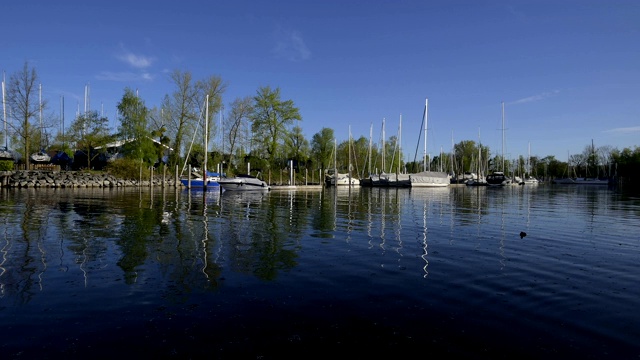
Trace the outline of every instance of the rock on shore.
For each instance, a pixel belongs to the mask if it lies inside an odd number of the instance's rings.
[[[0,173],[1,183],[2,187],[45,187],[56,188],[101,187],[124,187],[147,186],[177,186],[174,178],[162,180],[164,179],[156,177],[152,181],[146,180],[141,181],[137,180],[132,180],[118,179],[111,175],[106,173],[92,173],[81,171],[48,171],[26,170],[24,171],[9,171]],[[179,182],[177,185],[182,186]]]

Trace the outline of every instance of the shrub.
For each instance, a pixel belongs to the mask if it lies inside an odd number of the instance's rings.
[[[10,160],[0,160],[0,171],[10,171],[14,170],[14,162]]]
[[[129,159],[125,158],[121,158],[112,161],[108,163],[105,170],[110,174],[119,179],[136,180],[140,179],[140,172],[142,166],[142,180],[149,180],[150,176],[148,166],[141,164],[139,160]]]

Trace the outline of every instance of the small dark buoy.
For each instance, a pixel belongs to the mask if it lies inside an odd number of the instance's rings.
[[[525,237],[527,234],[524,232],[520,232],[520,237],[521,239]]]

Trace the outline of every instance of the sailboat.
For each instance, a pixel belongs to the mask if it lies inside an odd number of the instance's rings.
[[[476,161],[476,169],[477,173],[475,177],[473,177],[464,183],[468,186],[487,186],[486,178],[484,177],[484,173],[485,169],[484,162],[482,158],[482,146],[481,141],[479,140],[478,151],[478,155]],[[479,134],[479,139],[480,139],[480,132]]]
[[[523,184],[526,185],[538,185],[540,181],[536,178],[531,176],[531,167],[530,142],[528,146],[528,151],[527,166],[528,176],[524,179]]]
[[[45,150],[42,142],[44,134],[43,131],[42,108],[42,86],[40,83],[39,88],[39,107],[40,119],[41,147],[39,151],[30,155],[31,162],[39,164],[45,164],[50,163],[51,158],[49,154]]]
[[[386,154],[385,145],[385,118],[383,118],[382,121],[380,153],[381,157],[381,170],[378,174],[373,174],[369,171],[370,175],[369,176],[369,182],[370,186],[378,187],[381,186],[386,186],[387,180],[386,174],[384,174],[385,162],[385,152]]]
[[[361,176],[360,181],[360,185],[363,187],[369,187],[373,186],[373,182],[371,177],[372,175],[371,171],[372,159],[372,143],[373,123],[370,128],[369,144],[367,161],[368,167],[368,173],[366,178]]]
[[[196,178],[192,179],[180,179],[181,183],[188,188],[207,190],[212,189],[218,190],[220,189],[218,181],[220,180],[220,173],[210,172],[207,170],[208,146],[208,124],[209,102],[209,95],[207,95],[206,100],[204,126],[204,145],[205,153],[203,167],[203,174],[196,173]],[[195,133],[194,138],[195,140]]]
[[[501,171],[494,171],[486,177],[487,184],[494,187],[501,186],[512,185],[512,179],[505,175],[504,170],[504,110],[504,102],[502,102],[502,162]]]
[[[343,186],[360,187],[360,179],[356,177],[353,177],[351,173],[352,169],[351,158],[351,146],[352,138],[351,133],[351,129],[349,126],[349,137],[348,150],[349,154],[348,167],[348,173],[339,173],[337,170],[337,144],[334,138],[334,166],[333,173],[326,177],[326,186]]]
[[[395,154],[398,154],[398,165],[395,173],[393,173],[391,167],[389,173],[380,175],[383,176],[387,186],[392,187],[410,187],[411,185],[410,179],[408,174],[402,172],[401,166],[402,162],[401,136],[402,126],[402,116],[400,115],[399,127],[398,136],[397,142],[393,154],[394,154],[394,158],[392,158],[392,165],[395,159]]]
[[[428,112],[428,99],[426,99],[423,115],[422,124],[421,126],[424,128],[424,144],[423,167],[423,171],[416,173],[409,174],[410,187],[445,187],[450,185],[451,180],[451,176],[445,172],[427,171],[427,134]],[[417,141],[419,146],[420,137]]]
[[[552,181],[556,184],[561,184],[582,185],[600,185],[604,186],[609,184],[609,181],[601,179],[597,175],[594,177],[569,177]],[[592,139],[592,144],[590,154],[590,158],[593,158],[595,155],[595,148]],[[588,171],[588,167],[586,170]]]
[[[3,72],[2,88],[2,92],[3,114],[3,118],[4,124],[3,133],[5,140],[5,146],[0,147],[0,160],[11,161],[16,161],[15,157],[13,153],[9,148],[8,141],[9,135],[8,137],[7,127],[6,110],[5,87],[5,83],[4,74]]]

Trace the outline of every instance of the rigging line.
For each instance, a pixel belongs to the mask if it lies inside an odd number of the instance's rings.
[[[424,121],[426,113],[426,106],[424,110],[423,109],[423,114],[421,126],[419,133],[418,140],[416,147],[416,149],[413,162],[415,163],[417,160],[417,154],[420,144],[421,135],[424,128]]]
[[[191,151],[197,134],[198,128],[198,126],[196,126],[193,137],[186,155],[185,156],[185,161],[183,167],[181,171],[180,176],[182,176],[187,166],[187,161],[189,157]],[[200,114],[198,120],[198,125],[200,125],[200,120],[203,119],[203,113],[205,110],[206,106],[202,106],[204,107],[200,110]],[[206,155],[206,148],[205,150],[205,157]],[[206,104],[206,99],[205,102]]]

